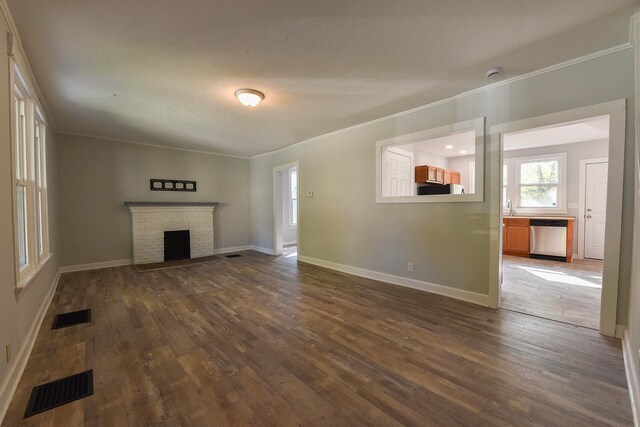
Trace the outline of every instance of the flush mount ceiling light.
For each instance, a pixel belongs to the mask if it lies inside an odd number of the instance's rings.
[[[462,150],[461,149],[460,154],[466,154],[467,152],[467,150]]]
[[[447,145],[446,144],[445,149],[452,149],[453,147],[453,145]]]
[[[235,95],[242,104],[249,107],[253,107],[258,105],[264,98],[264,94],[256,90],[244,88],[245,89],[239,89],[235,91]]]

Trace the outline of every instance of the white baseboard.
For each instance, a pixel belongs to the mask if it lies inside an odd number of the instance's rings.
[[[133,259],[124,259],[122,260],[117,260],[101,262],[75,265],[65,266],[60,267],[60,272],[63,273],[82,271],[91,270],[114,267],[125,266],[133,264]]]
[[[270,248],[266,248],[255,245],[252,245],[251,249],[252,249],[256,251],[271,255],[276,255],[275,250],[274,250]]]
[[[622,342],[624,361],[627,380],[633,416],[635,426],[640,426],[640,383],[638,370],[637,359],[632,348],[628,334],[625,330]]]
[[[621,324],[617,324],[615,330],[615,338],[622,339],[624,338],[624,335],[626,330],[626,326]]]
[[[26,366],[44,318],[57,288],[61,273],[59,269],[54,280],[53,285],[41,305],[32,323],[28,333],[20,349],[14,359],[0,388],[0,423],[2,422],[17,388],[19,382]]]
[[[289,241],[283,242],[283,246],[292,245],[297,244],[297,241],[295,240],[291,241]]]
[[[240,246],[223,248],[219,248],[214,250],[215,255],[216,254],[223,254],[244,251],[253,249],[252,245],[243,245],[245,246]]]
[[[420,290],[437,294],[473,303],[483,306],[488,306],[489,296],[482,294],[417,280],[375,271],[360,268],[336,263],[319,259],[298,255],[298,261],[303,262],[338,271],[388,283]]]

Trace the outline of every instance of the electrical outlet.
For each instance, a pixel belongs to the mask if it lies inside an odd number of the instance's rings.
[[[414,271],[413,267],[413,263],[408,263],[408,267],[407,268],[409,272],[413,272]]]
[[[5,347],[6,359],[7,364],[11,359],[11,344],[9,343],[7,343]]]

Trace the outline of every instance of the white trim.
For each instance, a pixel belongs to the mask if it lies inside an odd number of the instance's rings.
[[[577,258],[584,259],[584,233],[585,221],[584,217],[586,206],[586,165],[588,164],[607,163],[608,168],[608,157],[585,159],[580,160],[579,173],[579,210],[576,219],[578,230],[578,251]]]
[[[252,245],[251,248],[252,250],[270,255],[276,255],[276,253],[274,249],[267,248],[255,245]]]
[[[507,165],[509,176],[509,165],[515,165],[515,182],[510,182],[507,178],[507,194],[512,202],[512,209],[513,215],[558,215],[567,213],[567,200],[566,191],[568,179],[567,166],[567,152],[558,152],[546,154],[527,156],[504,159],[502,165]],[[558,203],[557,207],[520,207],[521,202],[520,193],[520,187],[527,184],[521,184],[521,164],[546,160],[558,160],[558,166],[557,199]]]
[[[25,339],[19,351],[16,355],[10,367],[0,388],[0,424],[5,416],[25,368],[39,332],[41,326],[49,307],[58,285],[61,274],[60,268],[57,273],[52,286],[47,295],[44,299],[33,321]]]
[[[341,264],[310,257],[298,255],[298,261],[350,274],[395,285],[407,287],[448,297],[484,306],[488,306],[489,299],[487,295],[477,293],[450,287],[389,274]]]
[[[299,161],[295,161],[287,164],[277,166],[273,168],[272,185],[272,197],[273,229],[273,242],[274,246],[271,252],[264,252],[276,255],[281,255],[283,252],[283,224],[282,199],[284,195],[282,193],[282,173],[293,167],[296,167],[298,190],[298,224],[295,226],[297,231],[301,216],[300,213],[300,172]]]
[[[489,132],[491,140],[490,149],[497,149],[500,154],[500,166],[497,171],[498,185],[502,186],[503,134],[538,128],[553,127],[560,123],[574,123],[596,117],[609,116],[609,154],[607,209],[603,279],[599,332],[603,335],[614,337],[617,317],[620,255],[620,245],[622,229],[622,191],[624,176],[624,151],[626,135],[626,99],[617,100],[543,115],[492,126]],[[492,308],[498,308],[500,304],[500,294],[502,259],[501,247],[502,239],[502,191],[492,191],[493,196],[490,201],[490,244],[489,303]]]
[[[621,339],[621,341],[624,337],[625,332],[626,330],[626,326],[621,324],[617,324],[616,326],[615,333],[615,338]]]
[[[568,67],[629,49],[633,47],[631,42],[626,43],[566,61],[537,70],[517,76],[471,90],[408,110],[386,116],[334,131],[315,136],[299,142],[274,150],[268,152],[255,155],[250,157],[252,159],[273,154],[325,137],[356,129],[384,121],[401,117],[410,114],[454,101],[498,87]]]
[[[100,262],[82,264],[65,266],[60,266],[60,272],[63,273],[83,271],[91,270],[132,265],[134,260],[130,259],[123,259],[121,260],[116,260]]]
[[[626,376],[633,416],[634,426],[640,426],[640,379],[637,367],[638,360],[631,347],[630,339],[626,330],[625,329],[622,341],[622,346]]]
[[[42,108],[47,118],[46,122],[51,125],[52,129],[55,129],[55,124],[54,119],[38,85],[31,67],[26,55],[16,26],[9,8],[5,0],[0,0],[0,8],[5,18],[13,38],[13,57],[19,62],[24,64],[24,69],[28,75],[26,77],[35,92],[37,102]]]
[[[229,253],[245,251],[253,249],[251,245],[244,245],[242,246],[219,248],[214,250],[214,254],[225,254]]]
[[[285,246],[289,245],[293,245],[297,243],[298,242],[294,240],[292,241],[287,241],[283,242],[284,247]]]
[[[249,157],[245,156],[226,154],[211,151],[191,149],[186,148],[169,146],[157,144],[134,141],[130,140],[107,137],[103,137],[89,134],[78,133],[63,131],[56,131],[56,134],[90,138],[116,142],[137,145],[151,147],[155,148],[189,152],[201,154],[235,158],[249,160]]]
[[[380,204],[393,203],[431,203],[454,202],[482,202],[484,198],[484,160],[486,131],[485,127],[486,117],[481,117],[475,119],[454,123],[409,134],[402,135],[382,140],[376,141],[376,203]],[[382,197],[382,152],[385,147],[393,145],[402,145],[423,140],[436,138],[453,134],[461,131],[475,129],[475,162],[482,167],[476,167],[475,186],[476,192],[469,194],[454,194],[415,196]]]

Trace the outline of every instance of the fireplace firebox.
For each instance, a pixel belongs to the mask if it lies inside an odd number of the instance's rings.
[[[164,231],[164,261],[187,259],[191,258],[190,243],[190,234],[189,230],[180,230],[176,231]]]

